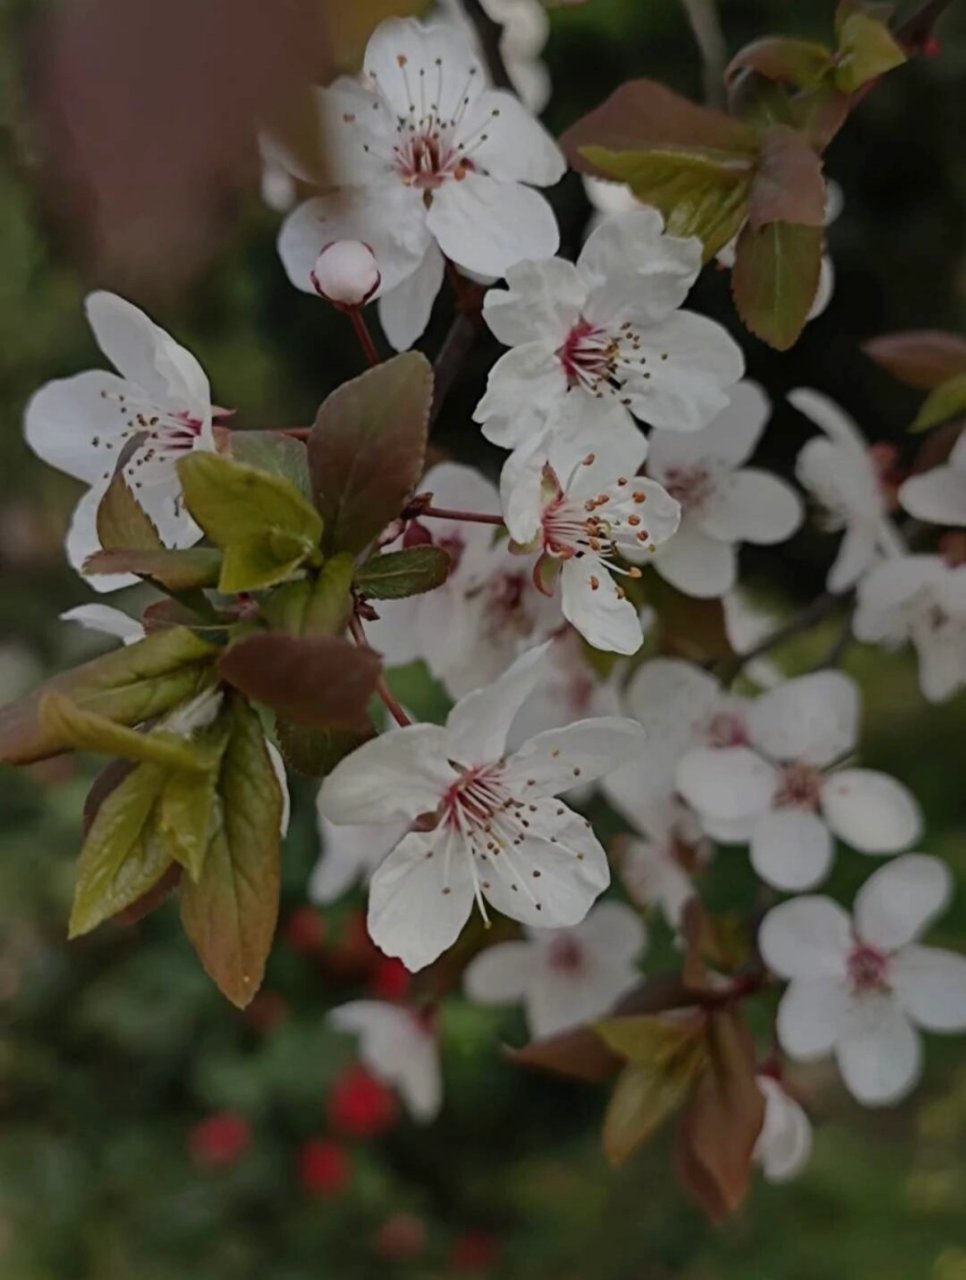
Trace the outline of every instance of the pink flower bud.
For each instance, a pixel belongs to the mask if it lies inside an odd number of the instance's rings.
[[[368,301],[379,287],[381,276],[376,259],[370,248],[362,242],[350,240],[340,240],[325,246],[310,274],[313,286],[322,297],[338,307],[358,307]]]

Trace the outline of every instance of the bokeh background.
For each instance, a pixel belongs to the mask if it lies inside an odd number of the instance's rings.
[[[377,961],[360,928],[361,894],[324,913],[307,906],[306,883],[318,852],[311,785],[299,782],[285,859],[282,922],[264,993],[245,1015],[230,1009],[199,970],[170,904],[134,928],[108,927],[69,948],[64,940],[83,799],[96,765],[82,758],[0,776],[0,1004],[6,1029],[0,1052],[0,1275],[10,1280],[296,1280],[489,1275],[530,1280],[958,1280],[966,1279],[966,1046],[930,1038],[925,1084],[908,1104],[886,1113],[862,1112],[822,1069],[797,1077],[819,1123],[815,1160],[789,1188],[757,1187],[741,1215],[721,1228],[708,1227],[671,1180],[668,1143],[661,1139],[616,1173],[598,1151],[601,1092],[522,1074],[501,1059],[500,1044],[525,1038],[518,1014],[473,1008],[454,995],[441,1016],[447,1102],[438,1122],[419,1130],[382,1100],[346,1095],[353,1045],[326,1029],[325,1009],[365,991],[391,991],[398,976]],[[36,111],[47,6],[38,0],[0,1],[0,702],[95,650],[96,640],[57,621],[58,612],[91,596],[61,560],[61,541],[76,487],[29,456],[20,436],[23,404],[37,385],[100,361],[83,321],[82,296],[91,286],[115,287],[146,308],[202,359],[219,404],[236,407],[241,426],[305,424],[323,395],[362,364],[341,317],[289,287],[273,251],[279,217],[259,200],[257,167],[228,193],[206,253],[181,262],[182,247],[153,234],[119,265],[91,252],[79,228],[84,208]],[[832,305],[781,358],[744,335],[750,372],[770,390],[777,408],[764,456],[787,469],[807,430],[781,400],[792,385],[814,385],[839,399],[876,440],[894,440],[908,457],[907,425],[917,400],[874,369],[858,349],[863,338],[905,327],[966,328],[966,21],[957,2],[941,26],[942,53],[895,72],[866,102],[830,150],[826,167],[843,189],[845,209],[829,235],[838,281]],[[918,793],[929,818],[924,849],[949,859],[959,883],[956,907],[936,929],[937,943],[962,946],[966,928],[965,700],[927,710],[908,659],[851,648],[845,660],[867,691],[866,761],[901,775]],[[698,97],[701,70],[679,0],[593,0],[554,10],[546,57],[555,90],[545,119],[557,132],[630,76],[652,76]],[[719,0],[730,51],[768,30],[828,37],[832,1]],[[830,542],[807,532],[779,551],[747,561],[751,581],[765,598],[790,605],[821,588]],[[481,343],[445,412],[437,444],[492,468],[468,416],[495,350]],[[747,888],[742,855],[719,857],[706,891],[725,903]],[[695,301],[741,335],[729,304],[726,276],[709,269]],[[573,249],[589,213],[575,179],[555,195]],[[847,896],[870,868],[857,854],[845,856],[834,885]],[[435,696],[418,672],[407,672],[404,695],[419,706]],[[828,634],[790,648],[792,669],[828,644]],[[442,302],[423,346],[435,353],[450,318]],[[178,98],[177,76],[142,91]]]

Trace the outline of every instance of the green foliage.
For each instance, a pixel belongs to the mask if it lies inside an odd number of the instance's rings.
[[[418,546],[372,557],[361,566],[355,575],[355,587],[360,594],[370,599],[398,599],[433,590],[445,582],[450,569],[450,557],[444,549],[433,546]]]
[[[958,418],[966,414],[966,371],[952,377],[938,385],[929,395],[919,411],[912,425],[912,430],[921,431]]]
[[[98,537],[102,548],[110,550],[119,548],[151,552],[163,547],[162,541],[151,519],[136,500],[125,478],[123,468],[118,467],[98,507],[96,521]]]

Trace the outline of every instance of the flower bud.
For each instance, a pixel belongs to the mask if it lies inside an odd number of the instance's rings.
[[[376,259],[371,249],[361,241],[341,240],[325,246],[310,274],[313,286],[319,295],[338,307],[358,307],[368,301],[379,287],[381,276]]]

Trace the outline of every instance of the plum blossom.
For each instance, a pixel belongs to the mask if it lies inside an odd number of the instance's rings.
[[[898,491],[898,500],[903,509],[915,518],[937,524],[951,526],[966,526],[966,431],[956,441],[946,464],[912,476],[903,482]]]
[[[581,924],[569,929],[527,928],[525,940],[496,944],[477,955],[464,973],[464,987],[470,999],[486,1005],[523,1001],[530,1033],[541,1038],[592,1020],[609,1012],[616,1001],[641,979],[637,964],[648,940],[643,923],[632,909],[616,901],[595,905]]]
[[[692,312],[679,310],[701,267],[700,241],[664,235],[662,218],[655,209],[640,209],[608,219],[588,239],[575,265],[561,259],[521,262],[505,274],[509,288],[489,290],[484,301],[484,317],[497,339],[511,348],[490,371],[488,388],[474,415],[487,438],[506,449],[528,444],[545,431],[579,457],[590,451],[607,457],[632,475],[645,457],[646,442],[635,424],[635,416],[657,427],[685,431],[702,429],[727,405],[727,390],[743,375],[742,351],[719,324]]]
[[[639,821],[642,834],[620,838],[617,853],[617,866],[622,883],[633,902],[644,909],[658,907],[670,927],[676,931],[680,928],[685,905],[695,892],[692,874],[709,861],[713,850],[693,814],[675,798],[670,798],[664,806],[652,805]]]
[[[966,684],[966,566],[951,567],[941,557],[933,555],[908,555],[883,562],[859,584],[857,609],[853,621],[853,632],[859,640],[894,648],[911,641],[918,656],[920,686],[925,697],[932,702],[940,702],[950,697]]]
[[[921,1072],[921,1044],[916,1028],[946,1033],[966,1030],[966,957],[946,950],[919,945],[919,938],[949,903],[952,877],[942,861],[920,854],[907,854],[878,869],[856,895],[853,917],[827,896],[806,896],[778,905],[764,918],[758,940],[768,968],[789,982],[778,1009],[777,1032],[783,1049],[794,1059],[811,1062],[833,1052],[847,1089],[865,1106],[885,1106],[898,1102],[912,1090]]]
[[[215,450],[209,382],[197,360],[138,308],[112,293],[94,292],[84,301],[87,317],[99,346],[119,373],[92,370],[45,384],[30,400],[25,415],[26,442],[42,460],[89,485],[75,510],[67,538],[67,555],[72,566],[81,571],[87,558],[101,547],[96,528],[97,508],[126,449],[123,473],[137,501],[149,515],[166,545],[185,548],[199,539],[202,533],[182,506],[176,462],[191,450]],[[95,590],[105,593],[137,582],[132,575],[96,575],[89,580]]]
[[[481,6],[491,20],[500,24],[499,52],[512,87],[532,113],[540,113],[551,97],[551,85],[548,69],[540,57],[549,36],[550,24],[546,10],[539,0],[481,0]],[[479,38],[475,26],[468,18],[461,0],[440,0],[440,12],[458,23],[479,53]]]
[[[755,448],[772,411],[769,399],[757,384],[745,380],[731,389],[729,403],[708,426],[697,432],[655,430],[651,433],[646,473],[661,484],[682,506],[681,526],[676,536],[658,550],[653,565],[659,574],[684,593],[699,597],[719,597],[733,588],[737,578],[739,543],[773,544],[786,540],[801,524],[804,510],[798,494],[784,481],[764,471],[745,465]]]
[[[355,240],[338,240],[325,247],[320,254],[310,274],[313,287],[321,296],[338,307],[353,308],[362,306],[376,293],[382,279],[375,256],[367,245]]]
[[[773,1076],[763,1072],[757,1076],[757,1084],[765,1100],[765,1112],[763,1125],[754,1153],[754,1158],[761,1166],[766,1181],[776,1184],[785,1183],[795,1178],[807,1164],[812,1153],[813,1135],[810,1120],[802,1107]]]
[[[904,550],[902,539],[887,516],[891,502],[883,484],[879,455],[869,447],[855,423],[832,400],[813,389],[801,388],[789,392],[788,401],[825,434],[809,441],[798,454],[796,477],[818,504],[822,526],[830,531],[844,530],[842,542],[827,579],[828,591],[842,593],[856,584],[882,556],[901,554]]]
[[[361,1062],[378,1080],[397,1089],[412,1118],[419,1123],[428,1123],[436,1117],[442,1105],[442,1082],[437,1038],[429,1017],[401,1006],[380,1001],[357,1000],[331,1010],[327,1019],[336,1030],[359,1035],[358,1049]]]
[[[426,966],[455,941],[476,903],[486,920],[486,904],[527,925],[564,928],[579,923],[610,880],[606,856],[588,823],[554,796],[580,782],[589,782],[610,770],[637,747],[644,733],[635,722],[617,717],[589,719],[538,735],[508,755],[505,742],[515,715],[540,678],[546,644],[523,654],[494,684],[464,696],[452,709],[444,726],[417,724],[392,730],[363,745],[337,765],[321,785],[320,811],[337,825],[402,820],[415,824],[372,875],[367,926],[374,942],[388,955],[399,957],[412,972]]]
[[[379,620],[367,625],[367,638],[391,668],[422,658],[452,696],[458,697],[496,678],[526,648],[547,638],[562,625],[559,605],[536,588],[528,565],[502,541],[495,539],[493,526],[464,521],[434,518],[423,526],[424,536],[450,553],[452,567],[447,581],[435,591],[397,601],[379,601]],[[472,468],[445,462],[427,471],[420,486],[440,508],[499,515],[500,501],[496,488]]]
[[[553,185],[566,171],[562,154],[552,138],[511,93],[486,87],[484,70],[463,34],[450,23],[424,25],[410,18],[385,20],[369,38],[361,81],[340,79],[317,95],[327,148],[327,162],[336,189],[296,207],[282,227],[277,248],[293,285],[310,292],[310,271],[322,248],[336,240],[355,239],[370,245],[383,275],[379,311],[386,337],[398,350],[410,346],[424,330],[444,273],[444,257],[469,272],[496,279],[520,259],[552,256],[560,240],[550,205],[532,188]]]
[[[640,577],[640,569],[628,569],[614,559],[642,562],[676,533],[680,517],[679,505],[659,484],[642,478],[616,474],[610,464],[589,453],[563,481],[539,450],[513,455],[504,469],[502,484],[504,517],[510,535],[523,550],[540,550],[533,580],[549,595],[559,579],[562,614],[594,648],[625,654],[635,653],[644,641],[639,613],[614,578],[622,576]]]
[[[547,729],[564,727],[576,720],[621,714],[620,673],[617,669],[606,679],[600,677],[587,660],[579,634],[568,626],[554,635],[547,649],[542,678],[521,707],[513,722],[509,737],[510,748]],[[585,789],[577,787],[572,792],[576,794]]]
[[[747,656],[763,641],[774,633],[780,620],[767,609],[763,608],[738,587],[728,592],[721,598],[726,636],[729,644],[736,655]],[[748,659],[742,669],[742,674],[761,688],[769,688],[780,682],[783,677],[778,667],[769,659],[758,657]]]
[[[851,678],[837,671],[822,671],[790,680],[760,695],[747,710],[747,745],[690,750],[676,769],[677,789],[698,814],[708,834],[725,841],[749,841],[752,866],[766,883],[787,891],[801,891],[822,882],[831,866],[835,836],[865,854],[892,854],[909,847],[921,833],[922,817],[917,801],[903,785],[882,772],[838,764],[855,748],[859,721],[859,691]]]
[[[406,827],[402,823],[335,826],[320,811],[317,815],[322,852],[311,875],[308,888],[309,900],[320,905],[327,905],[335,901],[360,881],[367,882],[375,870],[405,833]]]

